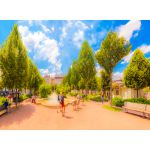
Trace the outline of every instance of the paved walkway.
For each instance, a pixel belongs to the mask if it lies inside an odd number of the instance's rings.
[[[101,103],[93,102],[86,102],[84,107],[83,105],[79,111],[73,111],[73,110],[72,106],[68,106],[66,109],[66,116],[64,117],[63,118],[59,112],[58,114],[56,109],[52,109],[44,106],[32,104],[28,102],[26,102],[16,110],[11,113],[4,115],[0,117],[0,129],[29,129],[27,130],[34,129],[43,129],[41,130],[48,129],[83,129],[81,130],[88,129],[141,129],[150,129],[150,120],[146,119],[133,115],[121,112],[114,112],[103,108]]]

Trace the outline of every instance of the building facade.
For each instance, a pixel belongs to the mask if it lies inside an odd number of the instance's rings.
[[[137,90],[131,89],[132,88],[127,88],[124,84],[122,80],[117,80],[113,81],[113,97],[117,97],[118,96],[124,98],[124,99],[129,98],[136,98],[137,96]],[[145,93],[142,89],[138,91],[138,95],[139,97],[143,97],[144,99],[145,95]]]
[[[45,75],[44,78],[47,84],[56,85],[62,84],[61,83],[64,77],[63,75],[55,75],[53,76],[49,75]]]

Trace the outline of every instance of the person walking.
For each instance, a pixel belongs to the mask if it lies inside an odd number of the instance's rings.
[[[77,109],[79,109],[81,98],[80,94],[78,94],[77,97]]]
[[[34,94],[32,97],[32,103],[36,104],[36,96]]]
[[[9,104],[7,98],[6,100],[3,105],[4,105],[4,109],[5,107],[7,114],[8,112],[8,106]]]
[[[61,102],[62,115],[63,117],[65,113],[65,107],[64,98],[64,94],[62,93],[61,97],[61,101],[60,104]]]
[[[57,113],[59,113],[59,109],[61,112],[61,96],[59,92],[58,91],[58,95],[57,99],[59,104],[59,108],[57,109]]]
[[[104,91],[102,89],[101,94],[101,99],[103,105],[104,102]]]

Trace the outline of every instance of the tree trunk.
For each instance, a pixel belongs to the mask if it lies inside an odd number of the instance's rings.
[[[111,107],[112,105],[112,73],[110,73],[110,94],[109,99]]]
[[[137,99],[138,97],[138,88],[137,90]]]

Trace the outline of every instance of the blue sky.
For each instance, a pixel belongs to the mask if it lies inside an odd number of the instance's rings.
[[[27,48],[29,55],[36,64],[42,74],[55,74],[55,72],[65,74],[72,63],[73,60],[76,59],[80,50],[81,44],[86,38],[89,42],[95,53],[100,47],[101,43],[107,34],[110,30],[118,32],[119,36],[122,36],[128,40],[129,40],[132,45],[132,49],[129,55],[122,59],[114,69],[114,76],[119,79],[122,75],[123,70],[124,70],[131,58],[135,49],[140,48],[144,53],[146,57],[150,57],[150,21],[140,21],[118,20],[79,20],[75,21],[59,20],[28,21],[24,21],[8,20],[2,21],[1,19],[0,24],[0,44],[2,44],[7,38],[15,22],[18,24],[20,33],[23,41]],[[97,66],[98,72],[101,68]]]

